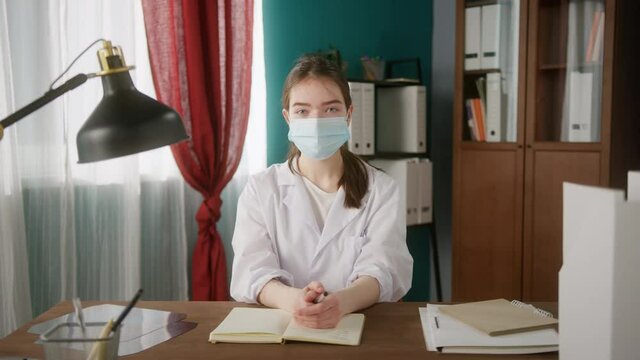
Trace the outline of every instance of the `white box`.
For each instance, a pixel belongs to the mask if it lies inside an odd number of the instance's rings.
[[[559,274],[559,303],[560,359],[637,359],[640,352],[640,333],[637,328],[640,323],[640,282],[637,277],[640,272],[640,202],[625,201],[623,191],[574,184],[563,183],[563,264]]]
[[[418,224],[418,207],[419,203],[418,194],[418,159],[412,158],[410,159],[389,160],[375,159],[370,161],[370,164],[382,170],[396,181],[398,186],[402,204],[401,209],[405,210],[401,217],[406,219],[406,226]]]
[[[377,112],[377,126],[376,143],[378,152],[426,153],[426,87],[420,85],[408,86],[381,88],[377,90],[376,108]]]

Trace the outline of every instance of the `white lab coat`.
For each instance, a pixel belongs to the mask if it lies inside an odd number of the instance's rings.
[[[380,287],[379,302],[396,301],[406,294],[411,285],[413,261],[406,244],[406,232],[405,209],[401,207],[401,201],[397,185],[391,177],[369,166],[369,190],[363,199],[360,209],[344,208],[345,191],[340,188],[325,221],[324,227],[321,232],[312,209],[309,196],[300,176],[291,172],[287,163],[272,166],[263,172],[251,177],[239,198],[235,230],[232,242],[234,255],[231,284],[231,296],[238,301],[255,303],[262,288],[270,279],[277,278],[283,283],[300,289],[315,280],[320,281],[330,293],[347,287],[360,276],[367,275],[378,280]]]

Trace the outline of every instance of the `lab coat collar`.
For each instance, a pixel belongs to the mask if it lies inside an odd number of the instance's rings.
[[[291,213],[301,216],[305,222],[311,225],[320,235],[320,240],[316,248],[315,257],[317,257],[326,245],[338,235],[364,208],[369,198],[370,192],[368,191],[363,198],[361,207],[357,209],[344,207],[345,195],[344,187],[340,187],[333,203],[326,218],[324,227],[321,232],[312,210],[309,195],[306,190],[301,175],[295,174],[290,170],[286,162],[279,167],[278,185],[283,186],[283,203],[291,209]],[[370,171],[370,188],[373,175]],[[295,162],[293,168],[297,170]]]
[[[312,209],[310,196],[305,189],[301,175],[295,174],[290,170],[287,163],[285,163],[278,167],[278,185],[282,187],[281,190],[283,195],[282,200],[285,205],[291,210],[291,213],[309,225],[316,232],[316,236],[320,236],[320,229]],[[298,219],[294,219],[293,221],[298,221]]]

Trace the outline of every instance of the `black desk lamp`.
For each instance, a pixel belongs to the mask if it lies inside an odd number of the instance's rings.
[[[129,73],[133,66],[127,66],[120,47],[111,45],[110,41],[100,39],[103,47],[97,52],[102,71],[92,74],[78,74],[57,88],[52,88],[41,97],[0,121],[0,141],[2,138],[4,129],[69,91],[83,84],[90,78],[98,76],[102,77],[104,96],[96,108],[81,128],[77,136],[79,163],[93,162],[132,154],[179,142],[188,138],[180,117],[173,109],[139,92],[134,86]],[[93,45],[92,43],[74,62]]]

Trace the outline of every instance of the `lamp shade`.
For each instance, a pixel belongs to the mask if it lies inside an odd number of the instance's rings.
[[[173,109],[139,92],[134,86],[128,71],[123,71],[107,75],[102,77],[104,96],[96,108],[81,128],[77,136],[77,144],[79,163],[86,163],[114,158],[132,154],[179,142],[188,138],[180,117]]]

